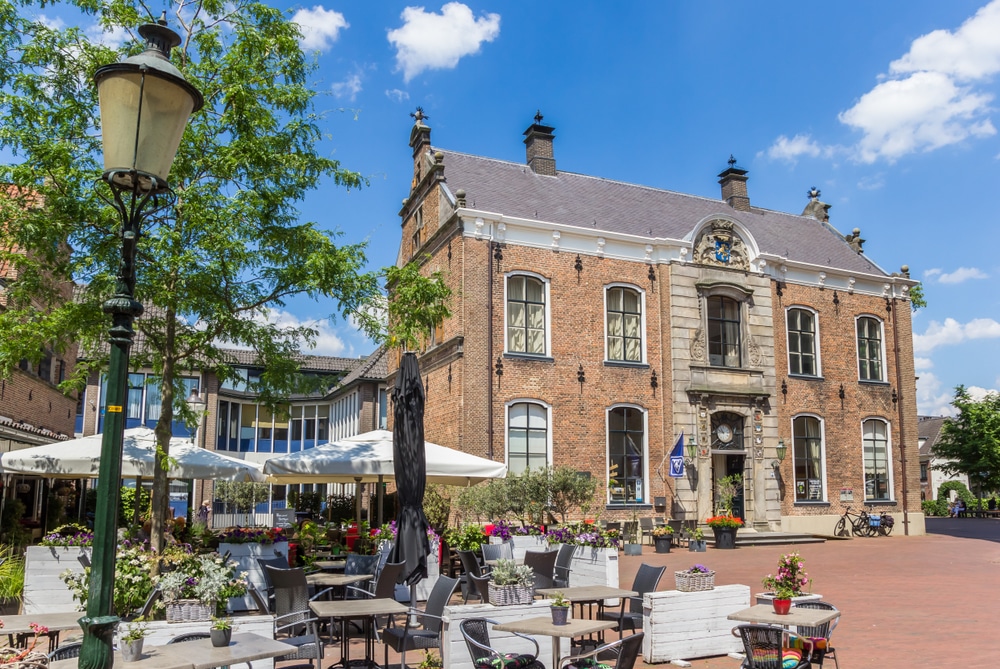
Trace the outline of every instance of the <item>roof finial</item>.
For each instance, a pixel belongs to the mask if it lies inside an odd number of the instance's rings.
[[[734,168],[736,164],[736,160],[733,156],[732,154],[731,154],[728,161],[728,166],[729,164],[730,169]]]
[[[423,109],[421,106],[417,106],[415,112],[411,112],[410,116],[415,119],[419,125],[424,119],[428,119],[430,116],[425,114]]]
[[[542,121],[544,117],[543,116],[540,111],[541,110],[537,110],[535,117],[534,115],[534,120],[536,124],[541,124]]]
[[[814,186],[810,188],[807,194],[809,198],[814,200],[818,200],[821,195],[821,191]]]

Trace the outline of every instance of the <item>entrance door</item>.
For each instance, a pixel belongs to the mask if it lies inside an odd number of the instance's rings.
[[[742,454],[727,454],[725,457],[725,468],[726,476],[739,475],[742,480],[745,475],[744,469],[745,463],[745,456]],[[745,499],[744,495],[745,487],[745,482],[737,487],[736,495],[733,500],[733,515],[745,520]]]

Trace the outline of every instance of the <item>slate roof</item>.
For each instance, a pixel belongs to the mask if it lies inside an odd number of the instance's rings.
[[[434,148],[444,153],[445,179],[451,193],[464,188],[468,208],[514,217],[569,225],[591,230],[616,232],[652,238],[683,239],[691,234],[697,224],[708,216],[723,214],[740,222],[751,232],[761,252],[777,255],[791,260],[854,272],[887,276],[886,272],[865,257],[855,252],[832,226],[812,218],[752,207],[752,212],[737,211],[723,201],[573,173],[561,171],[555,177],[536,174],[526,165]]]
[[[918,419],[918,439],[920,443],[919,454],[922,457],[929,457],[932,455],[931,450],[938,440],[942,426],[950,418],[944,417],[934,417],[920,416]]]
[[[388,376],[388,361],[387,356],[388,348],[381,346],[364,359],[348,374],[343,378],[337,386],[337,389],[346,387],[356,382],[366,380],[373,380],[382,381]]]

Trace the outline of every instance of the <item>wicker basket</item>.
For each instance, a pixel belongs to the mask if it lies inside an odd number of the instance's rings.
[[[12,649],[10,653],[0,656],[0,665],[5,669],[47,669],[49,662],[48,657],[46,653],[36,650],[29,651],[23,658],[15,661],[11,660],[23,651]]]
[[[531,604],[534,598],[533,586],[512,585],[496,586],[491,580],[488,584],[488,591],[490,603],[496,606],[501,606],[527,604]]]
[[[683,592],[688,592],[705,591],[714,589],[714,583],[715,571],[710,571],[706,573],[691,573],[684,571],[675,571],[675,578],[676,590]]]
[[[167,622],[175,622],[202,621],[211,620],[216,610],[215,602],[205,602],[195,599],[180,599],[180,600],[165,601],[166,615]]]

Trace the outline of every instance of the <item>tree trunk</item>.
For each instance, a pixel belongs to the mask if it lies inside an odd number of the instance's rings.
[[[168,519],[171,523],[173,518],[168,515],[169,505],[168,458],[174,412],[174,382],[176,373],[175,358],[169,354],[164,356],[160,388],[161,394],[161,413],[155,428],[157,440],[157,451],[155,460],[151,504],[151,531],[150,544],[154,551],[161,552],[165,543],[165,526]],[[175,330],[174,314],[168,310],[165,316],[166,326],[165,331],[166,341],[163,350],[167,352],[173,351]],[[154,562],[153,568],[154,574],[158,573],[158,562]]]

